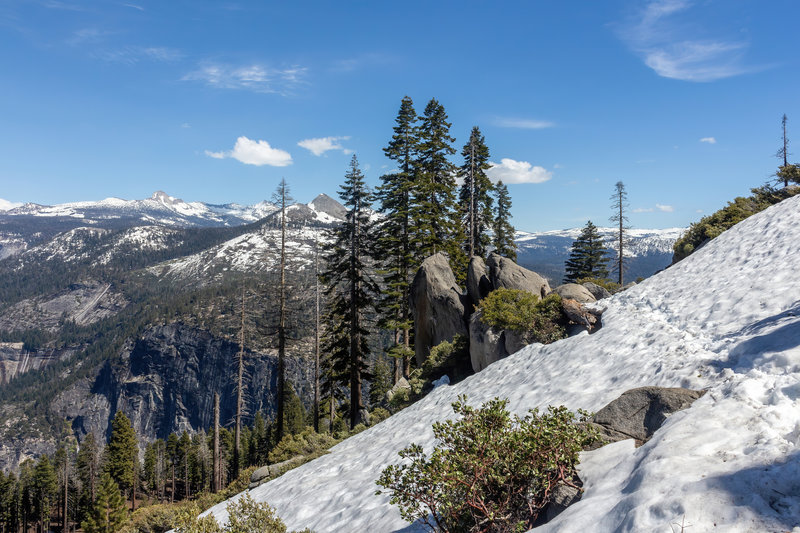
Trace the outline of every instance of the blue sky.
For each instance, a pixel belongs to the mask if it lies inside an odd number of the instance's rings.
[[[517,228],[534,231],[582,226],[588,219],[605,226],[614,183],[622,179],[629,193],[631,225],[644,228],[683,226],[764,182],[776,168],[782,113],[788,114],[789,137],[800,139],[800,38],[790,25],[800,17],[800,4],[787,0],[762,2],[733,0],[450,2],[296,2],[3,0],[0,13],[0,199],[48,204],[110,197],[143,198],[160,189],[188,201],[255,203],[270,196],[280,178],[286,177],[298,201],[307,202],[320,192],[335,195],[352,153],[356,153],[371,185],[392,166],[383,155],[402,96],[410,95],[420,115],[429,99],[436,97],[448,112],[459,153],[473,125],[480,126],[490,149],[494,175],[511,182],[514,221]]]

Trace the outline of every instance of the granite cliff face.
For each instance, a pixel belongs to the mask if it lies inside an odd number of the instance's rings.
[[[102,365],[94,377],[82,379],[58,395],[49,408],[54,418],[70,420],[73,430],[80,438],[89,432],[106,438],[110,433],[110,422],[116,412],[121,410],[130,418],[142,443],[166,437],[172,432],[193,432],[211,427],[214,392],[220,393],[220,422],[229,426],[234,419],[235,413],[238,344],[211,335],[205,330],[177,323],[149,327],[140,337],[128,341],[119,357]],[[249,423],[256,412],[261,411],[269,418],[275,415],[277,354],[245,351],[245,388],[244,403],[245,421]],[[11,426],[0,428],[0,469],[14,468],[25,458],[54,452],[57,444],[53,439],[29,434],[24,438],[14,432]],[[310,398],[313,367],[309,362],[295,355],[286,358],[287,378],[302,399]],[[24,415],[20,414],[16,420],[24,422]]]

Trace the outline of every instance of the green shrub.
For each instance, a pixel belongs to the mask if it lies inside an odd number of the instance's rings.
[[[576,281],[576,283],[581,284],[589,282],[593,283],[608,290],[612,295],[618,292],[623,289],[618,283],[611,281],[607,279],[591,278],[582,278]]]
[[[303,456],[311,458],[321,455],[329,448],[336,444],[338,441],[326,433],[315,433],[312,428],[307,428],[301,433],[294,435],[287,435],[269,452],[268,459],[271,464],[278,463],[292,458],[298,456]]]
[[[551,294],[540,300],[538,296],[521,290],[500,288],[493,291],[479,303],[478,308],[483,313],[482,318],[483,322],[495,328],[514,331],[525,336],[529,342],[538,342],[546,344],[566,337],[560,296],[556,294]]]
[[[267,503],[254,501],[247,491],[235,501],[230,502],[226,507],[229,515],[228,523],[222,528],[210,514],[201,518],[197,516],[199,510],[195,504],[182,509],[178,516],[178,524],[175,529],[176,533],[286,533],[287,529],[284,523]],[[298,533],[311,533],[308,529]]]
[[[712,214],[702,218],[699,222],[692,223],[686,233],[677,240],[673,247],[674,252],[673,263],[681,260],[688,256],[702,245],[743,220],[785,199],[800,193],[800,187],[793,187],[778,189],[768,185],[750,190],[753,194],[748,197],[737,197],[726,206]]]
[[[598,438],[596,430],[585,424],[575,424],[576,416],[564,407],[549,407],[545,414],[533,409],[524,417],[512,416],[507,409],[507,401],[495,398],[476,409],[467,405],[463,395],[452,407],[460,419],[433,424],[433,430],[437,443],[430,456],[425,455],[421,446],[413,444],[399,453],[405,464],[388,466],[376,483],[391,494],[391,503],[398,505],[402,517],[410,522],[419,522],[434,531],[452,532],[503,531],[524,531],[531,528],[538,515],[549,502],[553,488],[559,483],[574,485],[576,478],[575,466],[581,449]],[[582,422],[589,418],[587,413],[579,411],[577,417]]]
[[[370,425],[375,425],[388,418],[391,416],[391,413],[387,410],[381,407],[377,407],[370,412]]]

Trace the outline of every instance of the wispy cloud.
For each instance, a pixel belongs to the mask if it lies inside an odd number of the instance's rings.
[[[279,167],[287,166],[292,164],[292,160],[291,156],[288,152],[272,147],[267,141],[261,140],[255,141],[241,135],[237,140],[233,149],[229,151],[221,151],[217,152],[205,150],[205,154],[209,157],[219,159],[231,158],[250,165],[261,166],[265,165]]]
[[[379,66],[394,61],[391,57],[387,55],[379,53],[367,53],[348,58],[336,60],[330,65],[330,70],[334,72],[350,72],[364,68],[375,66]]]
[[[526,161],[518,161],[507,158],[502,158],[500,163],[488,162],[492,166],[487,170],[487,174],[493,182],[502,181],[507,184],[532,183],[542,183],[552,178],[552,172],[540,166],[535,166]]]
[[[712,144],[716,144],[717,142],[718,141],[714,138],[716,137],[704,137],[699,140],[699,142],[704,143]]]
[[[198,81],[215,88],[249,90],[260,93],[275,93],[285,95],[291,94],[298,86],[305,84],[306,68],[297,66],[283,69],[276,69],[257,64],[241,66],[236,66],[214,63],[208,63],[203,65],[198,69],[183,76],[182,81]]]
[[[126,3],[122,5],[124,6],[122,7],[126,7],[141,11],[145,11],[145,10],[142,6],[130,3]]]
[[[550,121],[522,118],[496,117],[494,121],[494,125],[500,127],[526,129],[544,129],[554,127],[556,124]]]
[[[316,156],[322,156],[325,152],[333,150],[340,150],[347,154],[351,153],[352,151],[342,146],[339,141],[345,141],[351,138],[348,136],[340,136],[336,137],[329,137],[305,139],[298,142],[298,146],[302,147],[312,152]]]
[[[171,62],[179,61],[185,55],[180,50],[164,47],[153,47],[128,46],[119,48],[112,48],[96,50],[92,52],[94,56],[104,61],[125,63],[130,64],[135,64],[142,61]]]
[[[674,211],[674,206],[656,203],[654,207],[650,207],[644,208],[642,207],[633,209],[632,212],[635,213],[649,213],[657,211],[666,212],[670,213]]]
[[[689,19],[687,13],[695,6],[691,0],[653,0],[641,9],[626,23],[619,27],[619,35],[637,55],[643,59],[644,63],[662,77],[695,82],[708,82],[756,71],[765,68],[745,65],[743,56],[749,45],[745,42],[731,39],[726,36],[698,34],[695,18]],[[687,15],[685,20],[681,15]]]
[[[96,28],[82,28],[72,33],[69,39],[67,39],[67,44],[75,46],[83,44],[89,44],[101,42],[109,36],[113,34],[113,32]]]

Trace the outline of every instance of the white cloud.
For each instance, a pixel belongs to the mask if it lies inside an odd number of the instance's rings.
[[[249,90],[260,93],[274,93],[284,95],[291,94],[296,87],[305,83],[306,68],[296,66],[284,69],[273,69],[257,64],[242,66],[235,66],[209,63],[202,66],[197,70],[183,76],[182,81],[200,81],[211,87],[226,89],[238,89]]]
[[[501,117],[497,117],[494,122],[495,125],[499,127],[526,129],[541,129],[550,128],[555,126],[554,122],[533,119]]]
[[[316,156],[322,156],[325,152],[333,150],[341,150],[346,154],[352,153],[352,151],[343,147],[338,141],[350,140],[349,136],[333,136],[329,137],[304,139],[298,142],[298,146],[302,147],[312,152]]]
[[[227,151],[215,152],[206,150],[205,153],[208,157],[219,159],[230,158],[235,159],[245,164],[260,166],[266,165],[280,167],[287,166],[292,164],[292,159],[290,154],[286,151],[271,147],[267,141],[261,140],[255,141],[241,135],[237,140],[232,151]]]
[[[748,46],[746,42],[732,40],[723,35],[702,34],[703,28],[698,29],[696,18],[687,13],[693,6],[693,2],[686,0],[654,0],[646,5],[619,30],[619,35],[637,55],[643,59],[644,63],[662,77],[695,82],[708,82],[756,71],[763,67],[744,66],[742,57]]]
[[[675,207],[668,205],[660,204],[656,203],[654,209],[653,207],[643,208],[636,208],[631,211],[634,213],[649,213],[654,212],[657,210],[663,212],[673,212]]]
[[[699,142],[711,144],[716,144],[717,142],[715,138],[713,137],[704,137],[699,140]]]
[[[182,123],[181,126],[181,128],[186,129],[190,129],[191,127],[192,126],[188,123]]]
[[[487,174],[493,182],[502,181],[507,184],[524,183],[541,183],[552,179],[552,172],[540,166],[534,166],[530,163],[526,161],[517,161],[507,158],[502,158],[500,164],[490,162],[491,167],[487,170]]]
[[[11,202],[0,198],[0,211],[6,211],[23,205],[22,203],[16,202]]]

